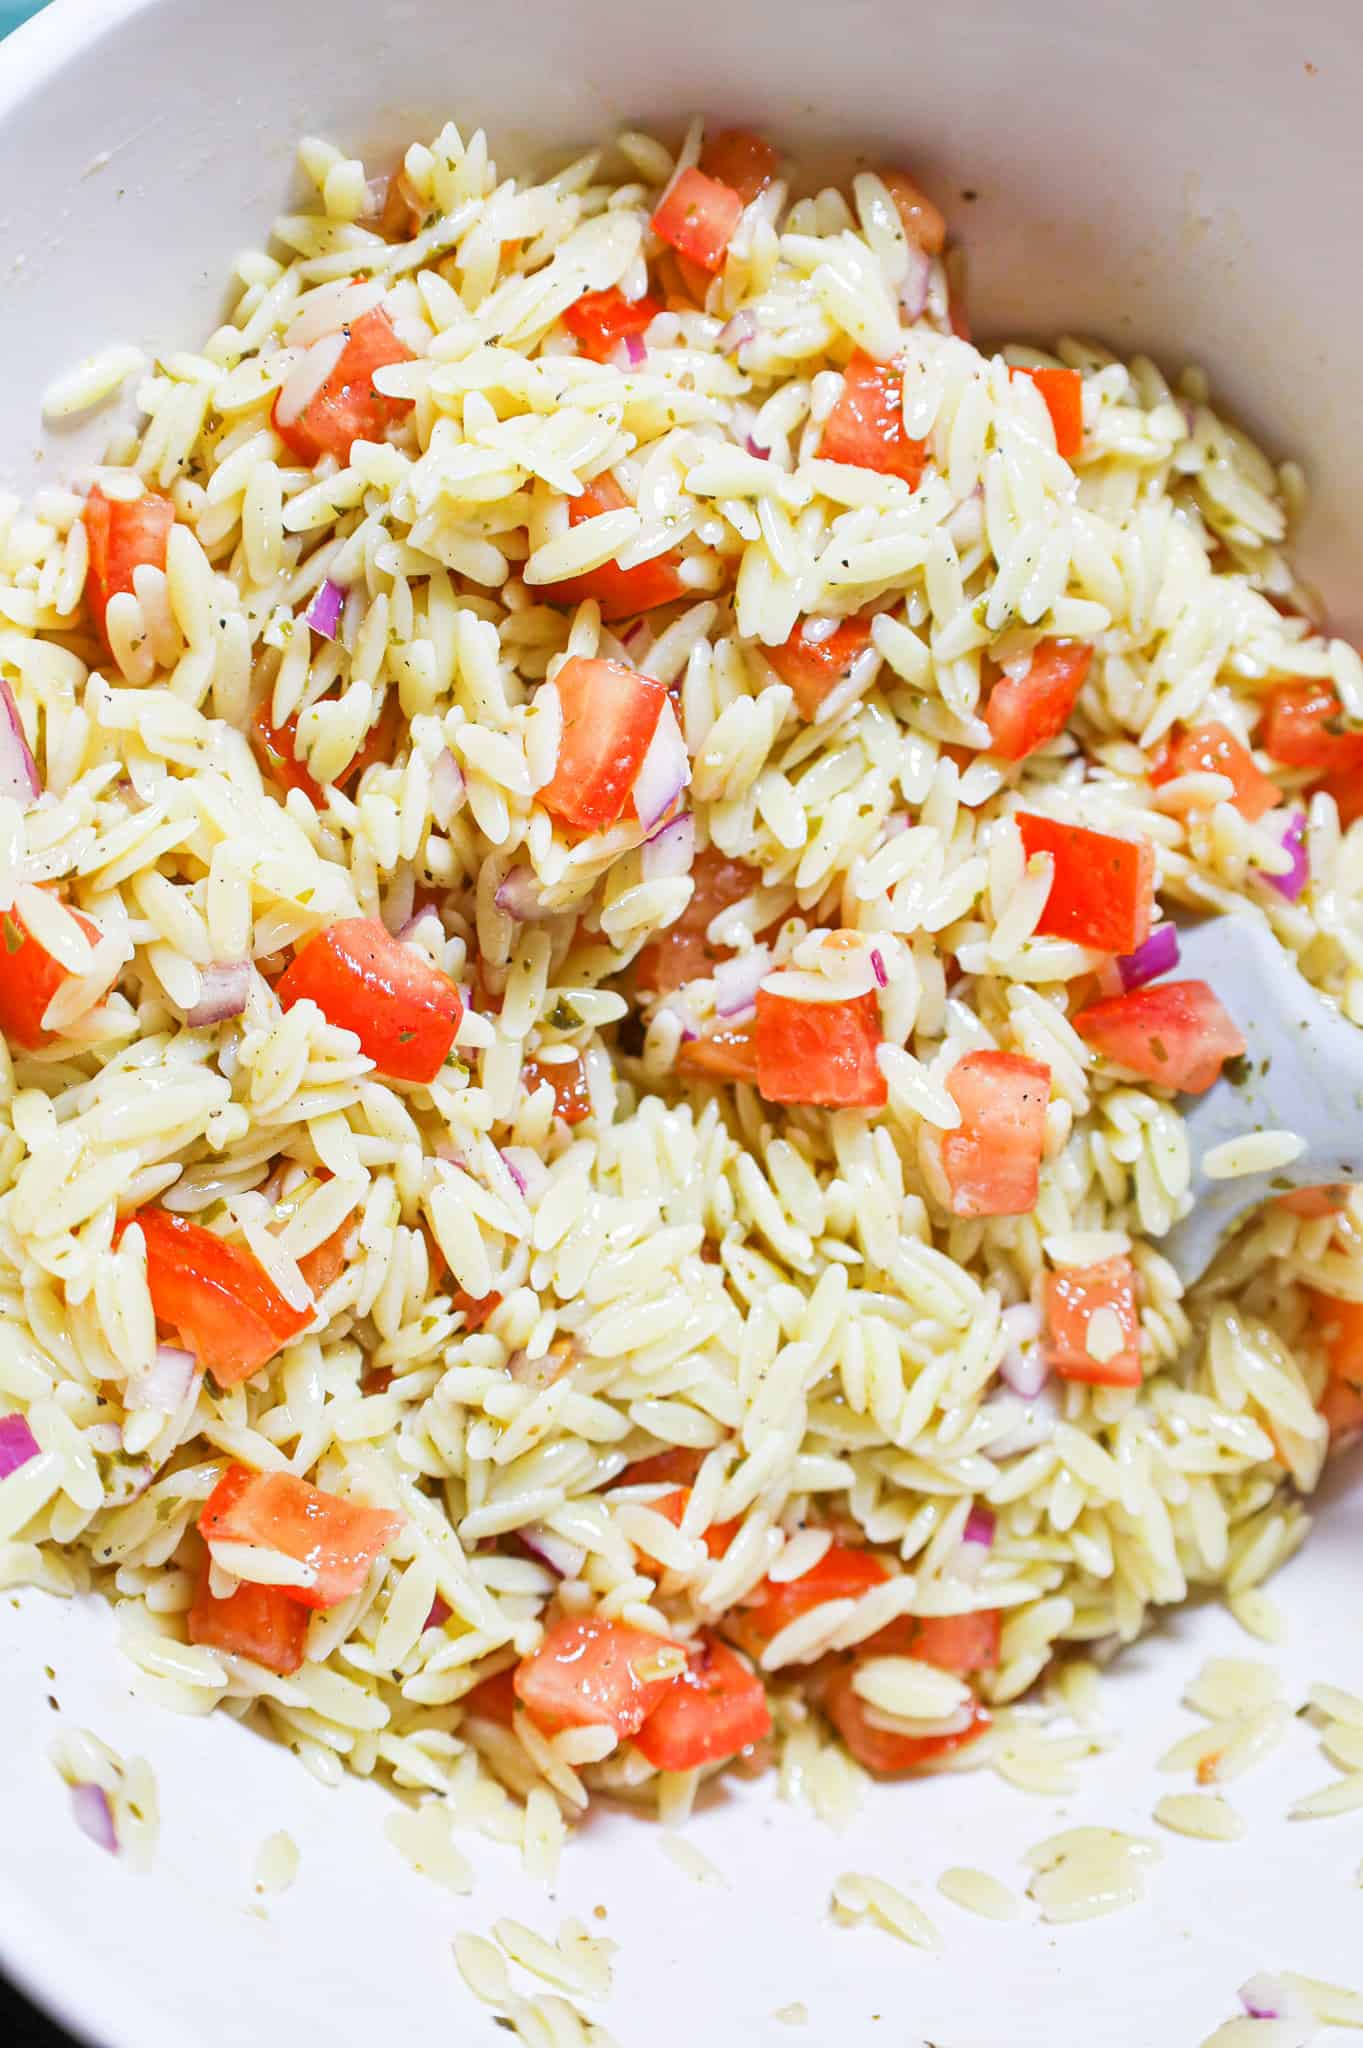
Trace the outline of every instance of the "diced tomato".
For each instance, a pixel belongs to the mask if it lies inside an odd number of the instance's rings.
[[[1282,795],[1273,781],[1258,768],[1249,750],[1220,722],[1212,721],[1181,732],[1169,742],[1151,768],[1150,780],[1156,787],[1182,775],[1206,771],[1229,778],[1233,785],[1232,805],[1247,819],[1253,823],[1282,801]]]
[[[462,1289],[457,1289],[451,1298],[452,1311],[464,1313],[465,1319],[465,1332],[474,1332],[482,1328],[502,1302],[503,1296],[495,1291],[481,1297],[473,1297]]]
[[[1318,770],[1323,774],[1355,776],[1363,769],[1363,732],[1350,725],[1331,684],[1303,681],[1281,685],[1270,692],[1266,701],[1262,740],[1265,749],[1273,759],[1288,767]]]
[[[363,1589],[371,1566],[403,1528],[404,1517],[338,1497],[284,1471],[257,1473],[240,1464],[229,1466],[200,1513],[198,1528],[208,1545],[237,1544],[277,1552],[298,1564],[312,1567],[315,1575],[312,1585],[282,1589],[305,1608],[329,1608]]]
[[[618,1487],[660,1483],[689,1487],[696,1477],[704,1458],[704,1452],[684,1447],[674,1446],[629,1465],[614,1483]]]
[[[745,205],[739,191],[695,168],[686,168],[674,182],[656,210],[651,222],[654,232],[685,259],[714,274],[723,268],[728,248]]]
[[[982,1049],[960,1058],[947,1077],[947,1087],[961,1112],[961,1126],[943,1134],[941,1162],[950,1188],[950,1212],[963,1217],[1028,1214],[1036,1207],[1051,1075],[1048,1066],[1024,1056]]]
[[[378,306],[350,324],[348,338],[331,373],[300,413],[287,426],[280,421],[278,397],[272,411],[272,424],[290,451],[309,467],[328,454],[347,464],[354,440],[382,441],[386,428],[412,411],[412,400],[388,398],[374,387],[374,373],[389,365],[415,360],[413,352],[399,339],[386,312]]]
[[[507,1668],[482,1681],[461,1699],[460,1704],[467,1714],[494,1721],[505,1728],[512,1728],[517,1700],[515,1685],[515,1666]]]
[[[1010,373],[1013,378],[1027,378],[1037,387],[1050,415],[1058,454],[1070,461],[1081,451],[1083,439],[1082,380],[1079,372],[1071,368],[1044,368],[1013,368]]]
[[[320,1298],[342,1273],[347,1263],[347,1246],[356,1227],[356,1219],[352,1214],[332,1234],[298,1260],[299,1271],[315,1298]]]
[[[990,1725],[991,1715],[977,1702],[972,1702],[972,1717],[965,1727],[955,1733],[921,1737],[907,1736],[877,1727],[871,1722],[867,1705],[853,1689],[854,1665],[837,1672],[824,1689],[821,1705],[854,1758],[864,1767],[881,1775],[896,1775],[922,1768],[976,1740]]]
[[[15,1046],[34,1051],[53,1042],[57,1034],[43,1027],[42,1020],[55,995],[73,976],[42,947],[15,906],[0,914],[3,948],[0,952],[0,1032]],[[103,937],[98,927],[74,908],[69,912],[93,946]]]
[[[700,1038],[681,1044],[677,1056],[677,1064],[680,1071],[708,1079],[740,1081],[756,1085],[758,1077],[757,1055],[753,1027],[749,1025],[724,1025],[720,1024]]]
[[[680,1485],[668,1494],[650,1501],[646,1505],[655,1512],[661,1515],[679,1529],[692,1493],[689,1485]],[[711,1524],[700,1536],[708,1553],[712,1560],[725,1554],[740,1525],[738,1519]],[[646,1569],[660,1570],[657,1561],[641,1553],[641,1559]]]
[[[1309,1297],[1313,1324],[1322,1332],[1326,1344],[1329,1380],[1319,1406],[1327,1422],[1332,1445],[1351,1439],[1363,1430],[1363,1305],[1312,1291]]]
[[[755,1040],[758,1090],[767,1101],[838,1107],[879,1108],[887,1101],[887,1086],[876,1057],[881,1038],[879,1008],[874,991],[842,1002],[812,1002],[790,998],[759,988],[756,997]]]
[[[87,495],[83,515],[88,544],[87,603],[98,629],[106,635],[106,611],[112,596],[134,592],[134,572],[140,565],[166,569],[168,534],[176,516],[170,500],[150,492],[135,500],[111,499],[96,484]]]
[[[1133,952],[1149,936],[1153,912],[1154,850],[1148,841],[1121,838],[1020,811],[1016,817],[1027,858],[1038,852],[1051,852],[1055,863],[1054,880],[1037,929],[1042,934],[1064,938],[1097,950],[1123,954]]]
[[[1061,1378],[1099,1385],[1134,1386],[1141,1384],[1140,1330],[1136,1306],[1134,1269],[1126,1256],[1116,1256],[1089,1266],[1063,1268],[1046,1274],[1045,1286],[1046,1356]],[[1103,1324],[1094,1332],[1094,1317],[1103,1314]],[[1116,1350],[1111,1352],[1108,1339],[1119,1339]]]
[[[665,685],[612,660],[573,657],[563,664],[550,688],[557,692],[562,714],[562,732],[554,775],[537,793],[537,802],[566,824],[580,831],[601,831],[618,822],[630,805],[632,788],[668,700]]]
[[[248,735],[266,773],[286,790],[301,789],[315,809],[322,809],[325,799],[323,790],[298,756],[298,715],[293,713],[283,726],[274,727],[270,720],[270,700],[268,695],[256,709]],[[388,689],[380,715],[351,761],[336,778],[335,786],[343,790],[359,779],[371,763],[393,760],[403,717],[395,689]]]
[[[726,1761],[770,1733],[771,1718],[762,1681],[738,1656],[717,1638],[706,1633],[689,1653],[686,1670],[652,1711],[635,1737],[635,1745],[648,1762],[661,1771],[682,1772]]]
[[[1350,770],[1330,775],[1311,785],[1310,794],[1322,792],[1331,796],[1335,801],[1341,827],[1346,830],[1363,815],[1363,768]]]
[[[1344,1380],[1330,1379],[1320,1400],[1320,1413],[1326,1421],[1331,1445],[1338,1446],[1356,1439],[1363,1431],[1363,1387]]]
[[[551,1063],[532,1059],[526,1062],[522,1071],[523,1084],[528,1094],[547,1081],[554,1093],[554,1114],[572,1126],[586,1119],[593,1111],[582,1058],[576,1056],[568,1061]]]
[[[1318,1220],[1327,1216],[1337,1216],[1347,1207],[1350,1191],[1348,1185],[1326,1185],[1296,1190],[1276,1197],[1274,1207],[1308,1220]]]
[[[882,169],[879,174],[897,209],[908,240],[930,257],[940,254],[946,240],[946,222],[941,212],[904,171],[896,169]]]
[[[711,846],[698,854],[692,869],[693,894],[681,917],[662,931],[641,950],[634,964],[635,985],[641,990],[663,995],[693,979],[710,976],[718,962],[731,956],[731,949],[712,945],[706,936],[708,926],[720,912],[747,895],[760,881],[760,872],[743,862],[730,859]]]
[[[1246,1052],[1246,1040],[1207,983],[1194,980],[1145,986],[1124,995],[1104,999],[1077,1014],[1072,1022],[1081,1036],[1107,1058],[1148,1079],[1183,1092],[1202,1094],[1219,1078],[1224,1061]]]
[[[672,1647],[665,1640],[629,1625],[592,1614],[560,1620],[549,1628],[541,1647],[519,1665],[514,1676],[515,1693],[541,1727],[553,1732],[566,1727],[600,1725],[611,1727],[619,1738],[634,1736],[677,1678],[652,1675],[660,1652]]]
[[[763,650],[774,671],[793,691],[797,708],[806,721],[814,719],[826,697],[847,677],[853,665],[871,643],[871,623],[857,616],[837,623],[830,632],[826,621],[802,620],[781,646]]]
[[[706,139],[700,156],[700,168],[705,174],[736,191],[745,205],[749,204],[771,184],[777,175],[779,164],[777,152],[766,139],[747,131],[733,129],[720,131]]]
[[[586,293],[564,313],[564,323],[577,340],[582,353],[601,363],[607,362],[621,342],[643,334],[653,319],[663,309],[647,295],[634,301],[627,300],[617,287],[605,290]]]
[[[990,751],[1009,761],[1021,760],[1063,732],[1091,665],[1093,649],[1088,643],[1065,640],[1042,640],[1034,649],[1028,669],[1018,676],[1000,675],[990,694],[985,712],[992,743]]]
[[[686,595],[688,588],[678,572],[679,555],[672,550],[626,570],[611,562],[578,576],[545,587],[545,599],[557,604],[574,605],[589,600],[598,602],[603,620],[609,624],[658,608]],[[594,479],[569,504],[569,527],[608,511],[623,509],[631,502],[612,476],[604,474]]]
[[[425,1083],[435,1079],[450,1051],[462,1016],[462,1000],[452,981],[412,949],[393,937],[377,919],[356,918],[338,921],[304,943],[277,983],[276,993],[286,1012],[301,1000],[312,999],[331,1023],[358,1035],[361,1051],[389,1078]]]
[[[410,241],[421,228],[426,210],[411,186],[401,163],[387,180],[377,224],[379,232],[390,242]]]
[[[176,1333],[183,1345],[224,1388],[252,1376],[309,1325],[313,1310],[292,1308],[248,1251],[182,1216],[148,1208],[136,1214],[146,1247],[148,1289],[156,1318]]]
[[[246,1657],[265,1668],[287,1677],[303,1663],[308,1610],[278,1588],[244,1581],[225,1599],[214,1598],[209,1586],[210,1564],[204,1561],[186,1622],[190,1642]]]
[[[903,424],[902,374],[898,366],[881,364],[859,349],[852,356],[845,371],[843,390],[823,426],[817,454],[824,459],[864,467],[880,473],[898,476],[916,489],[927,461],[928,443],[909,439]]]
[[[725,1616],[726,1632],[755,1659],[780,1632],[812,1609],[834,1600],[858,1598],[890,1577],[890,1566],[874,1551],[834,1542],[809,1571],[790,1581],[763,1580],[742,1606]]]
[[[950,1616],[924,1617],[903,1616],[858,1645],[858,1657],[894,1655],[913,1658],[959,1675],[998,1667],[1001,1618],[998,1610],[990,1609]]]

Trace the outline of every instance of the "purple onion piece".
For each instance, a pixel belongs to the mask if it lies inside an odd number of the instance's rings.
[[[500,1154],[506,1168],[522,1197],[526,1196],[528,1192],[528,1186],[525,1176],[517,1165],[504,1149]]]
[[[714,972],[715,1008],[717,1016],[729,1018],[740,1015],[753,1008],[759,985],[771,967],[771,952],[766,946],[756,945],[748,952],[719,963]]]
[[[642,335],[630,334],[625,337],[624,346],[629,367],[638,367],[646,361],[647,351]]]
[[[1170,971],[1179,965],[1180,949],[1177,928],[1170,922],[1157,927],[1143,943],[1130,954],[1117,956],[1115,964],[1122,990],[1129,992]]]
[[[10,685],[0,677],[0,795],[14,796],[25,808],[41,795],[41,784],[33,754],[29,746]]]
[[[746,451],[756,458],[762,460],[768,459],[771,454],[771,447],[760,443],[751,435],[747,435],[745,442]]]
[[[423,1631],[444,1626],[451,1616],[452,1610],[438,1593],[434,1599],[423,1626]]]
[[[151,1366],[128,1380],[124,1392],[124,1404],[129,1410],[147,1409],[174,1414],[188,1396],[198,1370],[197,1358],[190,1351],[167,1345],[159,1345]]]
[[[25,1416],[17,1413],[9,1413],[0,1418],[0,1481],[40,1454],[40,1447]]]
[[[996,1518],[992,1511],[974,1505],[967,1518],[962,1535],[962,1541],[986,1547],[992,1546],[995,1536]]]
[[[931,273],[930,258],[911,240],[908,244],[908,267],[900,288],[900,306],[907,322],[911,323],[920,318],[927,304]]]
[[[1034,1399],[1040,1393],[1050,1377],[1050,1368],[1041,1345],[1036,1345],[1026,1353],[1012,1345],[1005,1353],[999,1368],[1000,1377],[1012,1390],[1024,1399]]]
[[[1293,862],[1287,873],[1270,875],[1264,878],[1289,902],[1297,902],[1310,880],[1309,859],[1305,844],[1306,814],[1299,810],[1293,812],[1282,834],[1282,844]]]
[[[545,911],[534,874],[527,866],[516,866],[509,871],[495,891],[494,900],[496,907],[517,922],[531,922],[550,914]]]
[[[90,1782],[82,1782],[70,1786],[71,1807],[76,1824],[86,1836],[98,1846],[112,1854],[119,1854],[119,1845],[112,1812],[107,1796],[102,1787]]]
[[[743,346],[755,339],[758,331],[755,317],[749,310],[741,309],[723,326],[716,337],[716,350],[723,355],[736,355]]]
[[[663,819],[690,780],[690,765],[685,743],[671,701],[666,699],[653,735],[634,782],[632,792],[638,818],[646,834]]]
[[[872,948],[869,955],[871,967],[875,975],[877,985],[882,989],[888,986],[888,976],[883,956],[878,948]]]
[[[672,819],[656,830],[645,844],[642,853],[642,869],[645,881],[675,878],[690,874],[695,858],[695,828],[692,814],[686,813]]]
[[[530,1524],[515,1531],[519,1541],[528,1552],[560,1578],[576,1578],[584,1566],[587,1554],[585,1549],[539,1524]]]
[[[246,1007],[250,986],[250,964],[244,960],[225,963],[214,963],[203,970],[199,1000],[186,1015],[186,1022],[192,1028],[204,1027],[241,1015]]]
[[[305,623],[322,637],[330,641],[335,641],[347,594],[344,588],[328,578],[320,587],[304,615]]]

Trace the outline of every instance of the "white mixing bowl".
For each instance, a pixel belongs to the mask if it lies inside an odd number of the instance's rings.
[[[682,16],[594,0],[485,9],[432,0],[61,0],[0,50],[0,477],[22,491],[74,466],[90,435],[42,439],[39,396],[55,369],[113,340],[188,345],[220,316],[222,281],[237,249],[261,239],[291,184],[294,137],[321,132],[382,162],[448,117],[488,128],[499,163],[631,123],[675,127],[691,110],[768,129],[790,153],[891,156],[914,164],[970,247],[972,313],[981,333],[1044,337],[1064,327],[1209,368],[1226,405],[1307,466],[1316,494],[1303,557],[1341,629],[1363,628],[1363,591],[1353,574],[1363,456],[1363,322],[1353,241],[1363,193],[1358,0],[1227,0],[1204,12],[1181,0],[963,0],[931,13],[886,0],[694,0]],[[1185,1614],[1125,1658],[1104,1699],[1116,1746],[1082,1766],[1072,1798],[1039,1801],[980,1774],[878,1788],[842,1838],[776,1801],[769,1784],[727,1787],[694,1819],[695,1841],[729,1873],[730,1890],[699,1889],[661,1854],[656,1827],[620,1814],[594,1815],[570,1851],[553,1899],[533,1888],[509,1853],[473,1841],[477,1890],[458,1899],[413,1874],[382,1835],[385,1794],[357,1782],[327,1793],[288,1756],[223,1720],[181,1721],[135,1700],[106,1609],[20,1593],[5,1604],[0,1657],[0,1962],[38,2001],[105,2048],[207,2048],[313,2040],[366,2048],[397,2027],[470,2044],[505,2039],[455,1974],[450,1937],[509,1911],[546,1931],[600,1904],[621,1947],[606,2022],[625,2048],[789,2042],[1009,2047],[1192,2045],[1236,2009],[1235,1987],[1257,1967],[1355,1975],[1363,1816],[1291,1825],[1285,1808],[1328,1776],[1306,1724],[1232,1793],[1250,1828],[1237,1848],[1167,1836],[1144,1905],[1062,1929],[971,1920],[932,1891],[946,1864],[980,1863],[1021,1888],[1021,1850],[1060,1825],[1091,1820],[1154,1835],[1155,1757],[1190,1723],[1177,1694],[1206,1652],[1257,1653],[1219,1609]],[[1274,1584],[1290,1635],[1270,1653],[1295,1701],[1313,1678],[1363,1688],[1363,1505],[1342,1469],[1308,1550]],[[46,1746],[65,1720],[155,1762],[164,1818],[155,1868],[140,1877],[78,1835]],[[930,1904],[947,1940],[937,1959],[826,1919],[831,1880],[844,1869],[882,1873]],[[297,1885],[262,1909],[250,1885],[258,1845],[283,1826],[303,1852]],[[803,2028],[774,2015],[797,2000],[808,2010]]]

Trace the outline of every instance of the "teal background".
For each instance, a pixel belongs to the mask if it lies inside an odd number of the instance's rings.
[[[43,0],[0,0],[0,37],[4,36],[33,14],[39,11]]]

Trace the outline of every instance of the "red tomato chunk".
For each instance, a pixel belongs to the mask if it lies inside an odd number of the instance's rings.
[[[322,809],[325,802],[324,792],[298,755],[298,716],[295,712],[281,727],[272,726],[268,695],[255,711],[248,736],[265,772],[286,790],[301,789],[315,809]],[[335,787],[344,790],[375,762],[391,760],[396,750],[403,717],[395,690],[387,691],[382,710],[356,754],[335,779]]]
[[[1054,880],[1037,929],[1041,934],[1067,939],[1098,950],[1122,954],[1133,952],[1150,934],[1153,908],[1154,852],[1149,842],[1129,840],[1020,811],[1016,817],[1027,858],[1044,851],[1054,856]]]
[[[880,364],[859,349],[848,362],[842,392],[825,422],[817,453],[822,459],[864,467],[880,473],[898,476],[916,489],[926,464],[928,443],[909,439],[903,423],[902,374],[897,366]]]
[[[1063,1378],[1099,1385],[1134,1386],[1141,1384],[1140,1335],[1135,1296],[1135,1273],[1128,1258],[1117,1256],[1084,1268],[1064,1268],[1047,1274],[1045,1282],[1046,1353],[1052,1367]]]
[[[1201,772],[1214,773],[1228,778],[1233,784],[1232,804],[1245,818],[1254,823],[1283,800],[1275,783],[1257,767],[1250,752],[1223,723],[1212,721],[1180,733],[1169,742],[1151,769],[1150,780],[1156,787],[1183,775]]]
[[[887,1101],[887,1086],[876,1059],[881,1038],[878,1000],[872,991],[844,1002],[821,1003],[793,999],[759,988],[756,997],[755,1040],[758,1090],[767,1101],[838,1107],[879,1108]]]
[[[1270,757],[1288,767],[1317,770],[1329,774],[1355,774],[1363,769],[1363,732],[1351,726],[1331,685],[1304,681],[1282,685],[1268,693],[1262,742]]]
[[[378,369],[416,359],[398,337],[386,312],[378,306],[351,323],[344,347],[328,377],[300,413],[286,425],[280,421],[278,397],[272,411],[272,423],[289,451],[310,467],[329,454],[342,464],[348,463],[354,440],[382,441],[385,429],[412,411],[412,400],[389,398],[377,390],[372,380]]]
[[[985,712],[992,743],[990,751],[1009,761],[1019,761],[1057,737],[1064,730],[1090,668],[1093,650],[1087,643],[1064,640],[1043,640],[1035,647],[1028,670],[1019,676],[1001,675],[992,688]]]
[[[906,172],[896,169],[884,169],[878,172],[896,207],[909,242],[931,257],[941,254],[946,238],[946,222],[940,210],[921,190]]]
[[[681,1772],[724,1762],[770,1733],[771,1719],[762,1682],[734,1652],[713,1636],[706,1635],[690,1653],[685,1672],[672,1684],[635,1736],[635,1744],[647,1761],[659,1770]]]
[[[858,1646],[858,1657],[894,1655],[910,1657],[960,1675],[997,1668],[999,1657],[1001,1618],[998,1610],[990,1609],[950,1616],[924,1617],[905,1616],[893,1622]]]
[[[493,1721],[507,1728],[512,1727],[517,1703],[514,1667],[510,1667],[482,1681],[461,1699],[460,1704],[468,1714]]]
[[[1014,379],[1026,378],[1033,382],[1042,397],[1052,422],[1057,452],[1067,460],[1072,460],[1081,451],[1083,439],[1082,380],[1079,371],[1066,368],[1013,368],[1010,373]]]
[[[552,1088],[554,1095],[554,1115],[572,1126],[586,1119],[593,1110],[582,1059],[576,1056],[565,1062],[527,1061],[523,1069],[523,1083],[528,1093],[546,1083]]]
[[[620,820],[631,803],[631,792],[668,698],[663,684],[612,660],[573,657],[563,664],[550,688],[557,692],[562,714],[562,731],[554,776],[537,793],[537,801],[554,816],[579,832],[603,831]]]
[[[462,1000],[453,983],[422,956],[393,937],[377,919],[342,919],[305,942],[279,980],[276,993],[286,1012],[301,1000],[312,1000],[332,1024],[357,1034],[362,1052],[388,1077],[404,1081],[429,1082],[436,1077],[449,1054],[462,1017]]]
[[[1314,1327],[1324,1336],[1330,1377],[1319,1404],[1328,1426],[1332,1445],[1354,1439],[1363,1429],[1363,1305],[1314,1292],[1310,1296]]]
[[[634,301],[627,300],[617,287],[586,293],[566,310],[564,323],[577,340],[582,353],[601,363],[607,362],[621,342],[643,334],[653,319],[662,309],[657,302],[646,296]]]
[[[134,571],[143,565],[165,570],[169,531],[176,517],[170,500],[153,493],[135,500],[109,499],[96,484],[87,495],[83,516],[88,541],[87,601],[97,627],[107,640],[106,615],[109,601],[113,596],[134,592]]]
[[[595,569],[545,587],[545,599],[557,604],[577,604],[591,599],[598,603],[604,621],[611,624],[652,610],[686,596],[689,589],[678,572],[679,556],[673,550],[625,570],[610,561]],[[610,474],[602,474],[587,485],[579,496],[569,502],[569,523],[571,528],[587,519],[628,506],[631,502]]]
[[[676,179],[656,210],[651,224],[656,234],[682,257],[710,273],[723,269],[727,250],[745,205],[738,191],[695,168],[688,168]]]
[[[257,1473],[239,1464],[228,1467],[200,1513],[198,1528],[208,1545],[238,1544],[275,1552],[314,1571],[312,1584],[279,1589],[304,1608],[328,1609],[363,1589],[370,1567],[403,1528],[404,1516],[362,1505],[326,1492],[286,1472]]]
[[[858,617],[838,622],[830,632],[828,621],[802,620],[781,646],[765,649],[766,656],[779,678],[791,688],[800,716],[813,721],[826,698],[845,680],[853,665],[871,644],[871,623]]]
[[[737,192],[744,205],[748,204],[770,185],[777,174],[779,163],[777,152],[764,138],[743,130],[723,130],[706,139],[700,156],[700,168],[703,173]]]
[[[703,1037],[681,1045],[676,1061],[680,1070],[709,1079],[739,1081],[756,1085],[758,1080],[757,1053],[752,1025],[717,1025]]]
[[[214,1598],[209,1587],[210,1568],[207,1560],[202,1567],[187,1620],[189,1641],[245,1657],[285,1677],[299,1669],[303,1661],[309,1610],[279,1588],[244,1581],[225,1599]]]
[[[810,1610],[834,1600],[854,1600],[890,1577],[890,1566],[876,1552],[834,1542],[809,1571],[791,1581],[763,1580],[740,1608],[725,1618],[726,1631],[755,1659],[779,1633]]]
[[[992,1723],[988,1712],[976,1702],[971,1702],[970,1719],[959,1731],[926,1737],[913,1737],[877,1727],[870,1718],[871,1710],[853,1688],[854,1665],[835,1673],[822,1696],[822,1707],[854,1758],[866,1768],[880,1775],[898,1775],[926,1767],[977,1739]]]
[[[33,1051],[52,1043],[58,1034],[44,1028],[42,1020],[52,1000],[73,976],[41,946],[16,907],[0,914],[3,943],[0,949],[0,1031],[14,1046]],[[98,927],[77,910],[69,912],[93,946],[103,937]]]
[[[942,1166],[950,1188],[950,1212],[961,1217],[1025,1214],[1036,1208],[1051,1072],[1045,1064],[1011,1053],[983,1050],[962,1057],[947,1077],[947,1087],[961,1112],[962,1124],[942,1137]]]
[[[714,918],[760,885],[760,872],[709,847],[698,854],[692,869],[693,894],[681,917],[655,937],[638,953],[633,974],[638,989],[660,995],[672,992],[690,980],[711,975],[716,964],[733,954],[730,948],[712,945],[706,933]]]
[[[1202,1094],[1219,1078],[1224,1061],[1246,1052],[1246,1040],[1205,981],[1164,982],[1103,1000],[1079,1013],[1072,1021],[1079,1034],[1107,1058],[1148,1079],[1183,1092]]]
[[[148,1289],[157,1319],[176,1333],[185,1349],[225,1388],[254,1375],[310,1324],[314,1310],[292,1308],[248,1251],[186,1218],[150,1208],[136,1214],[146,1247]]]
[[[680,1485],[670,1493],[645,1503],[652,1511],[661,1515],[679,1530],[691,1496],[690,1485]],[[700,1535],[708,1555],[713,1559],[724,1555],[738,1530],[739,1523],[736,1519],[712,1524]],[[656,1574],[662,1569],[656,1560],[640,1552],[644,1568]],[[628,1483],[643,1483],[632,1480]]]
[[[633,1737],[676,1679],[674,1675],[656,1675],[658,1655],[672,1647],[664,1639],[623,1623],[590,1615],[560,1620],[549,1629],[541,1646],[515,1670],[515,1693],[541,1727],[551,1733],[567,1727],[602,1725],[612,1728],[619,1738]]]

